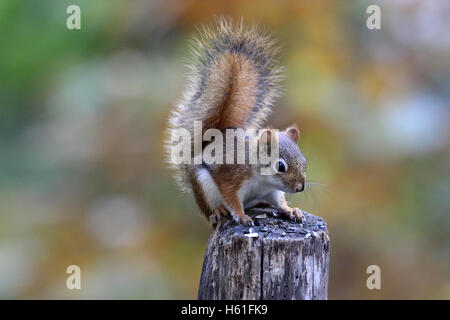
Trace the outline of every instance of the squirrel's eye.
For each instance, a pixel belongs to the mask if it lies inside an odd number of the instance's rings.
[[[284,161],[280,160],[279,162],[278,160],[277,168],[278,172],[283,173],[285,173],[287,170],[287,165]]]

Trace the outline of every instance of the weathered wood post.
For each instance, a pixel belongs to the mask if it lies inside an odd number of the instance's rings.
[[[198,299],[281,299],[327,299],[329,267],[329,249],[330,245],[329,236],[325,221],[321,218],[304,212],[305,220],[303,224],[273,217],[274,210],[258,208],[246,213],[253,217],[256,226],[250,228],[234,223],[231,219],[218,226],[209,239],[204,259],[198,295]]]

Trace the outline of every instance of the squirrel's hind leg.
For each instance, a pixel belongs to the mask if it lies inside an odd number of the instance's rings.
[[[244,169],[240,166],[231,168],[231,167],[225,165],[223,166],[219,166],[216,171],[212,171],[211,175],[214,180],[216,186],[221,197],[221,203],[229,212],[236,222],[246,225],[253,225],[252,219],[244,213],[244,207],[242,201],[239,196],[239,190],[244,180],[248,178]]]
[[[213,213],[209,216],[209,219],[214,230],[218,225],[222,224],[223,220],[227,218],[230,214],[228,210],[222,205],[219,206],[219,207],[215,209]]]
[[[219,183],[218,186],[223,198],[224,205],[229,211],[234,220],[239,223],[246,225],[253,225],[253,221],[249,216],[244,213],[243,205],[237,194],[238,190],[234,188],[232,188],[232,184],[223,183]]]
[[[247,216],[244,213],[241,202],[237,196],[237,191],[233,186],[235,185],[226,179],[214,179],[212,174],[206,168],[199,168],[191,178],[192,189],[193,189],[196,200],[200,208],[205,215],[211,222],[214,229],[224,216],[228,216],[230,212],[234,220],[247,225],[252,224],[252,220]]]

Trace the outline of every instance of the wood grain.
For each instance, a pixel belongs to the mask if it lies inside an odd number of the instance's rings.
[[[245,212],[255,220],[255,225],[251,231],[249,227],[236,224],[233,220],[226,220],[214,230],[207,244],[198,295],[198,299],[214,300],[219,299],[241,300],[274,299],[280,300],[289,299],[327,299],[329,268],[329,255],[330,241],[326,223],[322,218],[303,212],[305,219],[303,224],[282,219],[273,208],[255,208]]]

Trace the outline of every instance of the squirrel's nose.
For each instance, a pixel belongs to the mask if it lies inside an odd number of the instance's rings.
[[[305,187],[305,182],[306,180],[303,176],[299,184],[298,183],[295,190],[296,192],[300,192],[304,191]]]
[[[305,185],[305,183],[304,182],[300,182],[302,183],[298,184],[295,190],[296,192],[300,192],[304,191]]]

